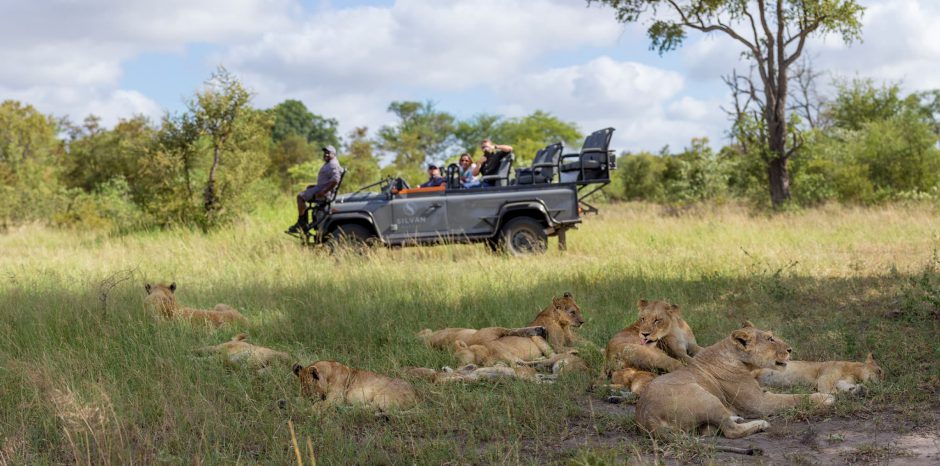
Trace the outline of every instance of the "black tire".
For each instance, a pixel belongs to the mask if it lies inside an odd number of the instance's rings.
[[[364,253],[376,244],[376,237],[367,227],[357,224],[343,224],[338,226],[332,231],[328,235],[325,242],[328,249],[331,253],[335,253],[342,248],[347,248],[358,253]]]
[[[501,249],[507,253],[516,256],[545,253],[547,249],[547,237],[544,226],[537,220],[531,217],[516,217],[506,223],[500,231],[499,238],[499,244]]]

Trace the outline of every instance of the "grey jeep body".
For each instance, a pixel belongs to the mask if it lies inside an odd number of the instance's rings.
[[[315,242],[322,242],[334,231],[343,225],[356,224],[365,227],[382,243],[389,246],[424,244],[443,242],[480,242],[494,240],[504,225],[513,218],[524,216],[532,218],[542,226],[547,236],[562,234],[582,221],[579,214],[578,187],[574,182],[548,184],[460,189],[449,189],[441,191],[395,193],[387,189],[382,192],[357,193],[338,196],[332,204],[330,211],[316,226]]]

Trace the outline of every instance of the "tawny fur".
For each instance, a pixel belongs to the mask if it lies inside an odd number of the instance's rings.
[[[740,416],[763,417],[797,405],[806,399],[817,405],[833,404],[833,395],[818,393],[807,395],[776,394],[763,391],[752,374],[752,370],[786,366],[791,350],[789,345],[765,331],[756,329],[747,322],[743,328],[732,332],[730,336],[704,349],[687,366],[653,379],[642,392],[637,403],[636,416],[638,425],[646,431],[655,434],[676,430],[694,432],[705,426],[717,426],[726,438],[740,438],[768,428],[770,424],[763,420],[744,422]]]
[[[437,371],[426,368],[406,368],[404,372],[413,377],[419,377],[438,384],[462,382],[493,381],[512,379],[517,379],[531,381],[538,381],[537,373],[534,369],[522,366],[511,367],[500,364],[488,367],[480,367],[472,364],[453,370],[447,370]]]
[[[412,386],[404,380],[385,376],[366,370],[351,368],[335,361],[319,361],[304,367],[295,364],[292,371],[299,378],[302,395],[318,398],[330,404],[344,404],[365,406],[380,411],[407,409],[418,403],[418,397]]]
[[[236,365],[244,364],[257,369],[264,368],[277,361],[286,362],[290,362],[291,359],[289,354],[261,346],[257,346],[247,342],[248,337],[245,333],[240,333],[227,342],[217,345],[209,346],[197,349],[197,354],[206,355],[216,354],[222,356],[227,364]]]
[[[814,362],[808,361],[790,361],[785,369],[779,370],[760,369],[754,371],[754,375],[762,385],[781,387],[790,387],[798,385],[806,385],[814,387],[819,393],[835,393],[839,392],[858,393],[864,390],[863,382],[880,382],[884,376],[884,372],[869,353],[865,362],[837,361]]]
[[[161,284],[152,285],[146,283],[145,288],[148,294],[144,300],[144,309],[155,315],[170,319],[179,319],[211,325],[217,327],[227,323],[236,322],[247,325],[247,320],[236,310],[225,304],[217,304],[213,310],[204,310],[182,307],[177,303],[175,295],[176,284],[172,282],[169,286]]]
[[[637,304],[639,311],[638,320],[628,327],[619,332],[609,340],[605,350],[605,358],[607,362],[607,370],[611,373],[618,370],[629,368],[651,371],[672,372],[691,361],[693,356],[701,350],[690,328],[682,317],[677,305],[658,300],[654,301],[640,300]]]
[[[543,309],[527,327],[519,328],[490,327],[481,329],[449,328],[433,331],[429,329],[424,329],[417,334],[428,346],[438,349],[453,350],[455,342],[462,341],[469,346],[476,345],[482,345],[506,337],[526,338],[544,335],[544,338],[554,350],[559,352],[582,340],[574,332],[575,328],[579,327],[585,322],[579,307],[570,293],[566,293],[560,298],[553,298],[551,305]]]

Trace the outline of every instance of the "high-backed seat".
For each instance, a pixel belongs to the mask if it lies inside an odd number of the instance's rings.
[[[563,143],[559,142],[547,146],[539,150],[536,155],[531,166],[517,169],[515,179],[516,184],[522,185],[546,183],[551,183],[558,168],[559,161],[564,147]]]
[[[511,153],[500,160],[500,164],[495,175],[481,176],[480,179],[481,183],[493,182],[494,186],[507,186],[509,183],[511,168],[514,161],[514,154]]]
[[[587,181],[609,179],[609,174],[611,159],[608,151],[614,128],[607,128],[593,132],[587,136],[581,149],[578,154],[564,154],[560,168],[562,181]],[[573,160],[568,162],[565,160]]]

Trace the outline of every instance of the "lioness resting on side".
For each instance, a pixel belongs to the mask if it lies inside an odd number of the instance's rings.
[[[168,286],[160,284],[153,285],[145,283],[145,289],[148,294],[144,301],[144,309],[156,315],[171,319],[185,319],[194,322],[206,323],[217,327],[230,322],[239,322],[247,325],[247,320],[236,310],[225,304],[217,304],[213,310],[203,310],[180,307],[176,300],[175,294],[176,286],[175,282]]]
[[[352,368],[335,361],[319,361],[304,367],[298,364],[293,366],[293,372],[299,378],[302,394],[306,396],[315,396],[330,404],[344,404],[363,405],[381,411],[410,408],[418,403],[418,398],[412,386],[406,381],[381,375],[370,371]]]
[[[202,355],[208,355],[217,354],[223,356],[226,363],[234,365],[245,364],[253,368],[260,369],[265,368],[275,361],[290,362],[291,358],[287,353],[274,350],[265,347],[257,346],[247,342],[248,335],[244,333],[240,333],[227,342],[217,345],[209,346],[197,349],[196,353]]]
[[[639,311],[638,320],[612,337],[605,350],[608,372],[629,368],[653,371],[672,372],[692,360],[693,356],[701,350],[690,328],[682,317],[677,305],[657,300],[652,301],[640,300],[637,304]]]
[[[694,431],[703,426],[717,426],[727,438],[740,438],[768,428],[770,424],[764,420],[744,421],[740,416],[762,417],[799,404],[802,400],[807,399],[818,405],[833,404],[834,398],[831,394],[816,393],[809,395],[776,394],[763,391],[752,374],[755,369],[786,367],[791,351],[789,345],[773,336],[770,332],[756,329],[747,321],[743,328],[736,330],[728,337],[702,350],[687,366],[656,378],[646,386],[639,398],[636,410],[637,423],[644,430],[654,434],[672,429]]]
[[[498,361],[514,364],[555,357],[557,353],[571,353],[570,346],[583,340],[572,330],[581,326],[584,322],[583,316],[571,293],[565,293],[562,298],[553,298],[552,304],[541,311],[531,323],[529,327],[544,328],[545,338],[535,336],[531,337],[505,336],[495,340],[463,348],[460,341],[456,343],[456,356],[463,363],[473,363],[481,365],[490,365]],[[575,364],[581,359],[576,356],[567,361]]]
[[[455,370],[447,367],[440,371],[427,368],[406,368],[404,372],[413,377],[419,377],[438,384],[462,382],[489,381],[511,379],[519,379],[533,381],[542,380],[533,368],[521,366],[510,367],[502,364],[498,364],[488,367],[481,367],[471,364],[459,368]]]
[[[869,353],[865,362],[835,361],[816,362],[806,361],[790,361],[784,369],[780,370],[761,369],[753,371],[755,376],[761,384],[779,387],[788,387],[796,385],[807,385],[814,386],[819,393],[828,393],[845,392],[855,394],[864,392],[865,388],[862,384],[866,382],[880,382],[884,377],[884,372]]]
[[[553,298],[552,304],[541,311],[527,327],[513,329],[501,327],[491,327],[482,329],[448,328],[435,331],[424,329],[418,333],[418,337],[432,348],[453,350],[455,341],[462,341],[469,346],[480,345],[506,337],[528,338],[533,337],[544,337],[555,351],[562,351],[566,347],[580,341],[579,337],[573,333],[573,329],[581,326],[584,322],[583,316],[571,293],[565,293],[562,298]]]

